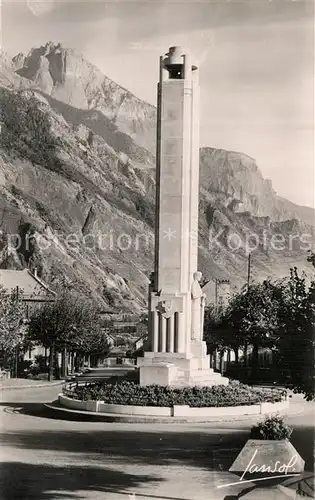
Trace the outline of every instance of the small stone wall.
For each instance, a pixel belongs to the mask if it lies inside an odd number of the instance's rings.
[[[184,405],[178,405],[171,407],[138,406],[126,405],[107,404],[101,401],[85,401],[75,400],[67,397],[59,393],[59,403],[66,408],[82,411],[86,411],[122,415],[130,415],[166,417],[188,417],[193,418],[206,417],[235,416],[258,415],[278,412],[286,409],[290,405],[288,400],[277,403],[264,403],[246,406],[220,407],[210,407],[194,408]]]

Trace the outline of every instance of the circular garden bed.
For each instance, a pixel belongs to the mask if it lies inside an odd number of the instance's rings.
[[[101,401],[107,404],[122,405],[164,407],[172,407],[176,405],[187,405],[192,408],[211,407],[226,407],[254,405],[262,403],[275,403],[280,402],[286,398],[286,391],[280,389],[252,387],[232,380],[227,386],[222,385],[209,387],[190,387],[176,388],[165,386],[154,385],[150,386],[141,386],[135,381],[124,380],[116,381],[111,382],[109,381],[89,383],[83,386],[77,385],[70,388],[63,388],[64,395],[75,400],[88,401]]]

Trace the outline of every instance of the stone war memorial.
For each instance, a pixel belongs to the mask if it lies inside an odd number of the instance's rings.
[[[155,236],[155,254],[154,271],[151,276],[148,301],[149,311],[148,340],[143,357],[137,359],[137,364],[140,368],[140,385],[155,384],[177,386],[211,386],[221,384],[228,384],[228,379],[210,369],[210,362],[203,336],[203,327],[205,296],[200,286],[201,274],[197,268],[198,245],[199,164],[199,95],[198,68],[193,63],[189,54],[184,52],[180,47],[170,47],[168,54],[160,57],[160,74],[158,86],[157,113],[156,201]]]

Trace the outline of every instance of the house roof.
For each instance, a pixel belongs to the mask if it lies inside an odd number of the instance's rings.
[[[23,299],[40,298],[50,296],[51,298],[56,295],[45,283],[34,274],[31,273],[28,269],[20,270],[4,270],[0,269],[0,286],[9,291],[10,292],[13,290],[18,288],[23,291]]]

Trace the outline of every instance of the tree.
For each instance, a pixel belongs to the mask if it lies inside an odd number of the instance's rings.
[[[110,344],[107,336],[101,328],[101,320],[98,311],[92,302],[72,293],[66,292],[59,296],[55,302],[46,304],[34,314],[31,318],[28,331],[28,339],[49,349],[49,373],[48,380],[52,379],[55,364],[56,377],[59,378],[59,368],[57,360],[58,352],[62,352],[62,359],[63,375],[67,375],[68,355],[69,352],[77,354],[77,363],[82,365],[82,359],[85,354],[92,355],[105,355],[109,352]]]
[[[227,349],[232,349],[235,353],[236,360],[238,363],[238,351],[242,344],[242,339],[238,334],[238,332],[234,331],[229,321],[229,310],[221,307],[210,305],[205,309],[204,332],[204,338],[207,343],[209,351],[212,352],[216,349],[220,351]]]
[[[281,301],[283,290],[283,282],[272,283],[270,280],[266,280],[261,283],[254,283],[249,286],[244,287],[242,291],[234,295],[229,304],[225,313],[225,321],[230,327],[229,337],[235,337],[238,345],[243,347],[244,351],[244,363],[246,366],[247,360],[247,351],[249,346],[252,346],[252,378],[255,379],[257,375],[259,347],[274,347],[277,341],[279,320],[278,315],[279,304]]]
[[[207,344],[207,348],[211,358],[218,352],[222,355],[226,348],[236,349],[236,336],[234,339],[231,333],[232,331],[227,322],[225,312],[222,308],[218,308],[211,304],[205,309],[204,326],[204,339]],[[211,366],[213,366],[213,359],[211,362]]]
[[[31,317],[28,333],[28,339],[49,349],[49,380],[53,378],[54,364],[56,365],[56,376],[59,377],[59,368],[56,360],[58,351],[63,353],[63,363],[64,371],[66,371],[67,361],[67,351],[76,352],[80,357],[84,353],[90,353],[92,348],[94,353],[98,348],[104,353],[104,335],[100,326],[100,318],[98,312],[93,303],[88,301],[77,295],[66,292],[58,297],[55,302],[46,304]]]
[[[73,328],[74,333],[68,343],[69,350],[76,353],[78,358],[78,365],[82,364],[82,362],[84,355],[94,356],[94,358],[107,356],[111,349],[112,345],[108,335],[101,326],[101,321],[97,310],[92,302],[85,302],[81,307],[76,317],[77,321]]]
[[[12,293],[7,292],[4,288],[0,287],[0,364],[4,367],[8,367],[13,357],[17,355],[17,350],[22,346],[26,330],[25,323],[25,307],[22,301],[22,294],[17,291],[13,291]]]
[[[278,362],[281,369],[289,373],[290,379],[290,384],[296,392],[302,392],[307,400],[311,400],[315,399],[314,358],[314,352],[315,344],[314,339],[315,317],[315,281],[312,281],[308,284],[305,276],[299,276],[297,268],[290,269],[290,277],[287,281],[279,313],[279,349]]]
[[[314,359],[315,345],[314,335],[315,327],[315,281],[299,275],[297,269],[290,269],[290,276],[283,280],[275,282],[267,280],[261,283],[252,284],[233,296],[226,310],[217,312],[212,309],[208,309],[205,318],[205,332],[207,343],[219,349],[236,346],[243,347],[245,365],[247,348],[252,345],[252,376],[254,380],[257,376],[259,347],[265,347],[272,348],[274,353],[274,364],[277,371],[279,382],[290,385],[295,391],[303,393],[308,400],[315,399]]]

